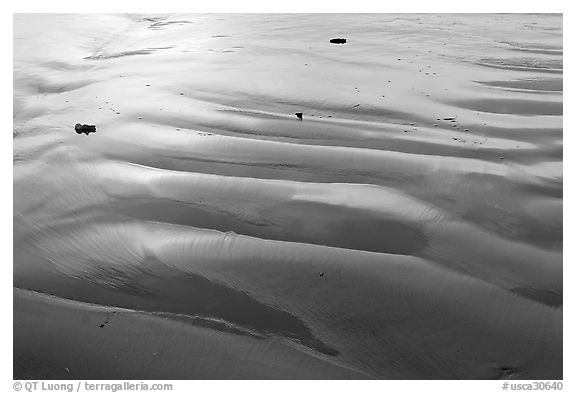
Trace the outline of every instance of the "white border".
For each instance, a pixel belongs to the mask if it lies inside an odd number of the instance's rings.
[[[1,194],[2,202],[2,247],[5,257],[2,261],[1,303],[6,317],[2,325],[2,347],[0,391],[12,391],[12,260],[12,143],[10,133],[12,127],[12,89],[13,13],[137,12],[141,13],[166,12],[224,12],[228,13],[263,12],[355,12],[416,13],[472,13],[509,12],[564,13],[564,81],[564,108],[573,108],[573,34],[575,19],[569,1],[511,1],[483,0],[478,2],[446,0],[388,2],[384,1],[354,0],[349,2],[335,1],[288,0],[283,2],[244,0],[211,0],[203,2],[188,0],[136,1],[117,0],[77,1],[65,0],[25,1],[21,0],[2,5],[2,19],[0,25],[4,51],[8,54],[2,61],[2,117],[3,123],[1,165],[2,180],[6,188]],[[279,381],[174,381],[174,392],[192,392],[204,389],[252,393],[258,391],[292,392],[296,389],[324,390],[334,392],[355,390],[384,392],[439,391],[465,393],[502,391],[502,381]],[[572,378],[569,370],[574,370],[574,335],[576,331],[574,320],[574,292],[572,284],[575,262],[573,230],[575,193],[572,173],[575,167],[573,118],[569,109],[564,116],[565,177],[564,230],[564,391],[573,391]]]

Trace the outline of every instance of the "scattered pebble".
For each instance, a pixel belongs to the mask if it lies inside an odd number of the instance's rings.
[[[83,133],[87,136],[90,134],[88,133],[92,133],[96,132],[96,126],[94,125],[89,125],[85,124],[83,125],[79,123],[78,122],[75,126],[75,132],[76,130],[77,134],[81,134]]]

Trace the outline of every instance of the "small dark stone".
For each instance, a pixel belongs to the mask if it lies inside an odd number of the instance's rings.
[[[444,118],[442,119],[446,121],[451,121],[455,120],[455,117],[446,117]]]
[[[295,113],[296,117],[300,120],[302,120],[303,116],[303,113],[302,112],[299,112]]]
[[[332,38],[334,39],[330,39],[330,43],[335,44],[345,44],[347,41],[347,39],[343,38]]]
[[[320,277],[323,277],[324,275],[323,271],[322,273],[321,271],[319,274]]]
[[[75,126],[75,132],[76,130],[77,134],[80,134],[85,133],[83,134],[88,135],[90,133],[96,132],[96,126],[94,125],[89,125],[77,123]]]

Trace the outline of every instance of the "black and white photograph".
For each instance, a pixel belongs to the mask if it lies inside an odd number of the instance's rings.
[[[66,381],[295,380],[493,380],[494,391],[520,390],[521,381],[538,381],[550,391],[563,390],[563,13],[216,12],[196,12],[191,2],[186,13],[118,12],[107,13],[23,12],[13,14],[12,263],[12,372],[15,390],[30,381]],[[79,391],[91,390],[78,382]]]

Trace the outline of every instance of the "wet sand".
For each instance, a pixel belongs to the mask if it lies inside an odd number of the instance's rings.
[[[152,379],[505,379],[562,379],[562,154],[562,17],[552,15],[277,15],[256,15],[15,15],[14,25],[14,378]],[[96,133],[76,134],[74,124],[96,124]],[[345,44],[330,44],[334,37],[347,37]]]

